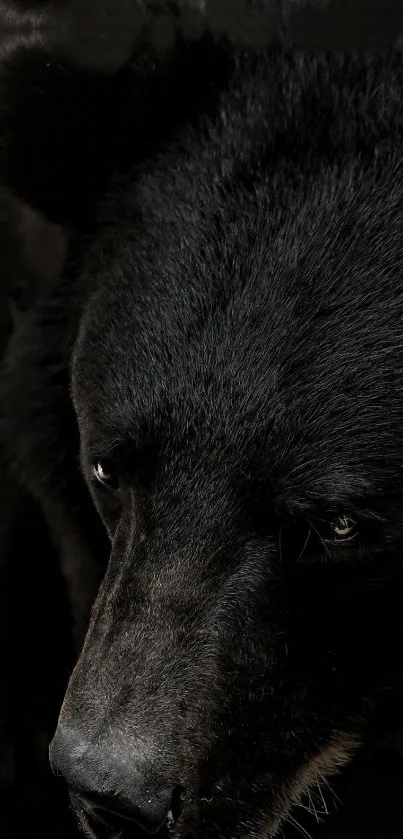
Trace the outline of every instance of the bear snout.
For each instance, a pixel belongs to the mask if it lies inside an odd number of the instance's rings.
[[[139,754],[135,756],[116,742],[104,741],[100,743],[94,738],[89,737],[84,731],[69,729],[60,724],[50,746],[50,761],[54,772],[63,775],[69,786],[75,806],[97,833],[97,826],[110,829],[111,833],[134,825],[146,834],[159,834],[179,816],[180,788],[160,775],[152,754]],[[109,735],[113,740],[113,731]]]

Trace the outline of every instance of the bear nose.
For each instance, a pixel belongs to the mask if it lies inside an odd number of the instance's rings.
[[[89,817],[114,829],[121,829],[131,821],[136,823],[145,833],[153,834],[157,833],[168,824],[172,824],[178,816],[177,805],[179,798],[174,787],[158,781],[155,769],[144,757],[137,760],[119,753],[118,749],[87,742],[70,730],[63,729],[59,726],[50,746],[49,757],[53,771],[64,776],[72,791],[75,799]]]

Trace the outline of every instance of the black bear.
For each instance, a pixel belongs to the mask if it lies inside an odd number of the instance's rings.
[[[402,656],[403,348],[403,60],[398,46],[385,52],[317,53],[293,49],[280,28],[265,46],[244,46],[207,33],[188,41],[180,35],[172,51],[141,45],[113,71],[80,66],[27,37],[4,54],[0,90],[1,174],[17,194],[72,230],[64,276],[20,319],[1,372],[2,440],[19,483],[38,501],[58,547],[75,609],[78,645],[100,580],[84,642],[66,694],[49,757],[55,770],[65,776],[78,817],[88,836],[187,839],[266,839],[279,836],[297,804],[315,788],[326,799],[328,780],[362,750],[384,741],[399,744],[403,684],[400,669]]]

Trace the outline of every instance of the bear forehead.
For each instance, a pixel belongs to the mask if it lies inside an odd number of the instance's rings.
[[[152,237],[138,250],[135,240],[125,240],[113,263],[104,265],[97,290],[85,312],[73,359],[73,382],[78,410],[90,409],[101,421],[104,404],[114,405],[117,423],[121,412],[125,422],[131,405],[140,415],[152,399],[154,405],[181,405],[185,416],[203,414],[210,405],[213,422],[224,421],[229,412],[232,424],[251,424],[253,415],[270,427],[279,423],[301,426],[319,442],[327,439],[328,426],[347,444],[353,430],[358,441],[376,430],[378,434],[401,420],[400,375],[403,359],[403,283],[400,271],[402,252],[402,211],[376,219],[371,216],[369,196],[363,196],[353,218],[349,201],[342,207],[326,199],[321,223],[312,214],[310,201],[286,221],[276,236],[266,236],[264,227],[251,241],[241,243],[234,230],[228,230],[225,260],[219,253],[207,261],[202,247],[185,256],[178,251],[178,239],[170,235],[159,251],[154,250]]]

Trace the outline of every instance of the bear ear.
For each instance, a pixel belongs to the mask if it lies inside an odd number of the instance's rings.
[[[266,44],[273,38],[273,12],[278,0],[264,0],[257,27],[253,0],[183,0],[168,4],[163,0],[47,0],[38,8],[37,0],[2,0],[0,7],[0,184],[9,188],[16,197],[40,211],[51,221],[63,224],[87,223],[106,187],[117,161],[122,162],[122,143],[130,130],[135,138],[137,131],[132,92],[136,85],[134,65],[138,57],[145,53],[140,87],[144,86],[144,72],[153,71],[153,62],[176,53],[175,46],[202,40],[206,31],[226,37],[238,44],[247,39],[254,45],[258,32]],[[179,86],[177,99],[182,98]]]
[[[0,187],[0,358],[4,354],[8,341],[14,330],[19,324],[23,314],[35,304],[39,297],[45,293],[59,279],[63,267],[67,243],[67,237],[63,228],[48,222],[39,213],[24,205]]]
[[[291,10],[314,6],[325,7],[330,0],[262,0],[258,5],[252,0],[172,0],[168,3],[164,0],[46,0],[38,6],[37,0],[2,0],[0,11],[0,31],[8,37],[14,33],[17,37],[36,38],[56,55],[78,68],[103,72],[114,72],[123,66],[140,44],[145,44],[163,53],[179,40],[192,41],[200,39],[207,31],[214,36],[223,36],[238,47],[265,47],[278,33],[278,24],[288,22]]]
[[[172,28],[153,29],[159,16],[147,12],[147,4],[130,0],[49,0],[39,7],[35,0],[4,0],[0,5],[0,182],[16,197],[42,213],[52,222],[77,225],[88,220],[109,179],[117,160],[121,162],[121,142],[135,125],[134,105],[128,113],[128,102],[133,100],[133,61],[147,43],[147,60],[142,62],[142,82],[148,66],[152,74],[154,52],[164,55],[173,46]]]
[[[106,160],[112,160],[107,149],[113,145],[121,98],[117,75],[84,70],[77,70],[66,60],[57,60],[50,47],[41,42],[40,34],[36,33],[32,38],[14,34],[7,38],[2,31],[2,43],[0,47],[0,183],[23,202],[40,211],[51,221],[62,224],[75,223],[88,218],[90,205],[94,204],[108,177]]]
[[[62,272],[66,254],[68,238],[66,232],[61,226],[48,222],[41,214],[27,206],[14,200],[17,219],[16,241],[19,249],[14,251],[9,278],[9,300],[14,323],[19,320],[21,314],[30,309],[43,294],[59,279]]]
[[[4,0],[0,5],[0,182],[17,198],[44,214],[49,221],[64,224],[79,224],[81,219],[88,220],[90,211],[107,183],[118,142],[121,121],[124,85],[120,78],[122,69],[132,56],[135,45],[142,36],[146,22],[144,6],[134,0],[47,0],[38,8],[37,0]]]
[[[127,62],[144,34],[149,16],[145,4],[136,0],[47,0],[39,5],[36,0],[3,0],[0,9],[0,55],[3,60],[10,51],[23,44],[32,48],[42,47],[49,56],[67,63],[77,69],[107,73],[115,72]]]

